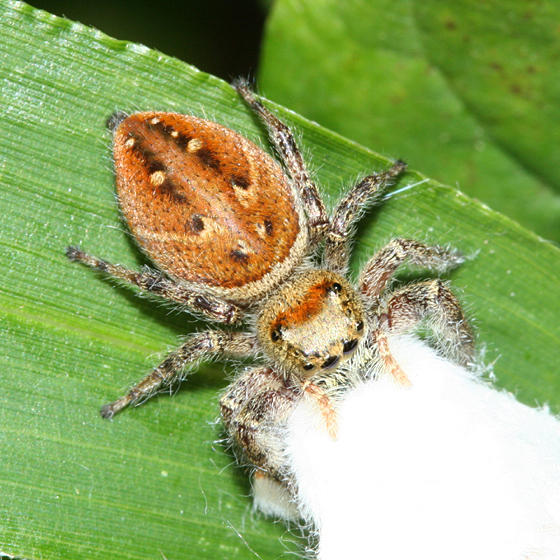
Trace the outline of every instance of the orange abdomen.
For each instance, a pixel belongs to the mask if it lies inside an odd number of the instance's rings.
[[[236,288],[261,280],[276,266],[287,258],[300,230],[299,220],[293,193],[281,168],[270,156],[239,134],[218,124],[194,117],[170,113],[147,112],[130,115],[115,129],[114,152],[118,195],[122,211],[133,234],[142,248],[161,269],[173,277],[211,287]]]

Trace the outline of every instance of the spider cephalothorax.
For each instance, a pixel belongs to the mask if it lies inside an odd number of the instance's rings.
[[[364,333],[365,316],[362,304],[348,281],[338,274],[323,270],[314,270],[301,273],[278,289],[263,306],[257,322],[257,330],[259,341],[264,351],[279,364],[280,368],[301,378],[308,378],[318,373],[331,370],[352,355]]]
[[[160,269],[135,272],[93,257],[72,246],[67,251],[68,257],[159,296],[181,304],[212,321],[225,324],[237,323],[246,318],[252,327],[242,331],[212,329],[190,335],[180,347],[121,398],[102,407],[102,416],[110,417],[129,404],[138,402],[181,376],[189,365],[209,356],[253,357],[262,363],[240,373],[221,398],[222,419],[229,433],[246,458],[263,473],[280,480],[286,475],[280,440],[276,435],[299,398],[312,398],[318,405],[330,435],[336,437],[336,415],[331,396],[348,381],[347,371],[360,373],[364,359],[374,360],[399,383],[408,384],[406,374],[391,355],[387,341],[388,334],[412,330],[425,319],[431,320],[442,351],[463,364],[471,360],[472,337],[457,300],[443,281],[434,279],[387,291],[393,274],[403,261],[442,272],[463,262],[457,251],[405,239],[395,239],[370,258],[355,285],[346,279],[351,235],[354,223],[368,204],[377,200],[387,185],[406,169],[399,161],[386,171],[365,177],[339,202],[330,218],[315,185],[311,180],[290,130],[257,100],[245,83],[239,82],[236,89],[264,123],[288,174],[267,154],[239,134],[220,125],[195,117],[155,111],[112,118],[117,189],[121,210],[138,243]],[[319,249],[323,249],[322,265],[311,264]]]

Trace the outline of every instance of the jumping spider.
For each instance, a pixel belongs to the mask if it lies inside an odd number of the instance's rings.
[[[389,351],[387,335],[412,330],[424,319],[430,319],[444,353],[463,365],[471,360],[473,339],[458,301],[443,281],[436,279],[411,284],[392,292],[388,290],[394,272],[404,262],[442,272],[463,262],[456,251],[407,239],[394,239],[369,260],[355,284],[346,279],[353,226],[366,207],[378,200],[386,187],[406,169],[400,160],[386,171],[365,177],[348,192],[329,216],[289,128],[259,102],[245,82],[235,84],[240,95],[266,126],[271,140],[289,175],[289,179],[276,162],[244,137],[218,124],[190,116],[158,112],[118,115],[113,118],[116,179],[120,206],[135,239],[162,272],[147,268],[138,273],[89,255],[74,247],[67,248],[68,257],[148,292],[180,304],[214,322],[230,325],[246,319],[245,331],[211,329],[192,334],[156,368],[125,395],[101,408],[102,417],[109,418],[131,403],[138,403],[182,376],[186,366],[211,357],[253,357],[263,364],[249,368],[234,380],[221,399],[222,420],[231,437],[258,472],[281,481],[285,473],[281,445],[274,433],[283,425],[298,399],[311,398],[317,405],[329,434],[336,438],[336,414],[332,403],[336,390],[348,383],[349,372],[357,372],[367,360],[375,360],[399,383],[407,385],[407,377]],[[310,256],[323,246],[323,265],[312,264]]]

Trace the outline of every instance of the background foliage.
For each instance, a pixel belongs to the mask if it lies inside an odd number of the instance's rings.
[[[297,536],[251,512],[247,479],[219,443],[221,432],[216,422],[219,391],[225,383],[222,365],[206,365],[173,398],[163,395],[138,408],[124,412],[112,422],[101,421],[97,409],[145,373],[185,333],[199,326],[189,317],[149,302],[64,259],[64,249],[70,242],[111,260],[138,268],[145,261],[121,224],[115,202],[109,136],[104,123],[113,110],[161,109],[202,115],[232,127],[266,147],[264,132],[226,83],[146,47],[112,39],[93,29],[33,9],[21,2],[0,2],[0,212],[0,257],[3,267],[0,301],[2,388],[0,395],[0,552],[29,558],[230,558],[277,557],[296,547]],[[441,183],[410,170],[381,210],[372,214],[360,228],[354,263],[356,269],[373,251],[395,235],[455,245],[472,258],[452,276],[453,284],[473,315],[487,361],[494,361],[498,383],[516,392],[520,399],[531,404],[549,402],[555,411],[560,409],[560,385],[557,366],[560,257],[557,248],[503,215]],[[342,20],[354,31],[349,37],[373,36],[362,17],[340,14],[332,2],[308,2],[306,8],[318,6],[323,10],[295,12],[291,2],[278,2],[267,30],[262,76],[267,92],[295,82],[292,66],[277,53],[296,47],[292,36],[307,29],[308,48],[298,51],[301,78],[310,77],[320,60],[313,62],[311,53],[325,33],[333,33]],[[277,106],[271,106],[299,132],[305,151],[311,155],[317,179],[332,201],[361,174],[387,166],[389,160]],[[328,75],[336,94],[310,83],[308,95],[294,96],[294,106],[312,96],[328,105],[335,122],[349,122],[345,115],[372,113],[367,87],[360,89],[363,99],[356,100],[354,82],[344,72],[352,66],[344,63]],[[536,175],[494,146],[489,148],[511,173],[504,172],[503,184],[518,184],[521,170],[535,186]],[[387,136],[376,147],[399,157],[415,143],[402,143]],[[439,146],[440,161],[461,160],[459,147],[445,153]],[[423,72],[418,70],[403,93],[421,85]],[[479,178],[495,172],[490,162],[476,167]],[[535,141],[543,161],[547,161],[547,143]],[[414,166],[424,169],[424,160],[410,153]],[[344,48],[333,38],[332,57]],[[373,59],[371,72],[384,56]],[[426,158],[426,170],[437,158]],[[527,122],[528,134],[536,129]]]
[[[340,133],[374,149],[398,156],[431,176],[467,192],[547,238],[560,241],[560,82],[557,77],[557,62],[560,55],[560,36],[554,23],[560,20],[560,5],[556,2],[520,2],[516,0],[479,2],[427,0],[377,0],[373,2],[324,0],[303,3],[296,0],[277,1],[267,23],[259,76],[262,89],[268,96]]]

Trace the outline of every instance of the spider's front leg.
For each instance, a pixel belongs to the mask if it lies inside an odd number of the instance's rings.
[[[230,385],[220,400],[222,420],[232,442],[239,464],[256,467],[253,476],[254,505],[265,514],[288,519],[296,519],[299,515],[289,486],[291,471],[285,449],[285,443],[290,416],[303,393],[301,386],[290,382],[285,376],[278,373],[269,367],[263,366],[248,369]]]
[[[224,425],[234,444],[234,450],[238,452],[262,473],[280,482],[284,480],[286,471],[283,438],[289,416],[302,393],[300,388],[290,382],[281,374],[266,366],[248,369],[230,385],[220,400],[221,414]]]
[[[168,385],[180,377],[185,367],[200,360],[219,356],[246,357],[254,354],[256,342],[254,336],[248,333],[215,331],[209,331],[191,334],[184,343],[174,351],[158,366],[138,383],[130,389],[128,393],[115,401],[103,406],[100,414],[105,418],[111,418],[118,412],[128,405],[141,401],[152,396],[160,388]]]
[[[435,336],[436,346],[444,356],[463,366],[467,366],[473,364],[474,350],[474,337],[459,302],[446,283],[438,279],[407,285],[391,295],[382,313],[379,337],[388,334],[399,334],[408,332],[418,327],[421,322],[426,319]]]
[[[445,283],[438,279],[405,286],[388,297],[383,296],[397,268],[404,262],[408,261],[417,266],[443,272],[462,263],[464,259],[457,251],[438,246],[429,246],[413,240],[395,239],[375,254],[365,267],[360,277],[359,288],[369,304],[369,313],[376,327],[371,334],[371,343],[376,345],[380,357],[386,369],[403,385],[409,384],[408,377],[390,353],[387,337],[391,334],[397,334],[415,330],[423,320],[427,319],[436,336],[437,345],[444,355],[463,365],[471,364],[473,357],[473,336],[459,302]]]
[[[398,238],[391,241],[371,258],[362,270],[359,280],[359,288],[362,293],[372,305],[376,305],[380,297],[389,285],[396,271],[403,263],[408,262],[417,267],[433,270],[439,273],[443,273],[458,266],[464,262],[464,257],[456,250],[440,246],[429,246],[415,240]]]

